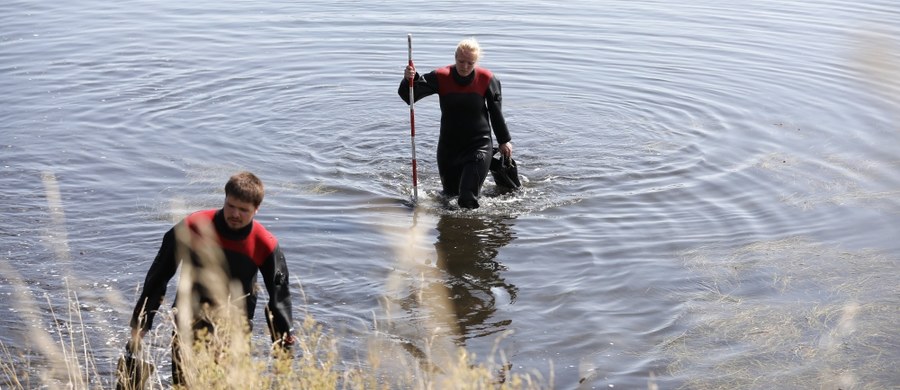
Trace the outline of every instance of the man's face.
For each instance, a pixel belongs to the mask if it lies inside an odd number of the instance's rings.
[[[231,196],[226,196],[225,202],[223,207],[225,220],[229,228],[233,230],[238,230],[245,227],[251,223],[258,210],[258,209],[253,203],[243,201]]]
[[[475,53],[463,50],[457,50],[455,57],[455,61],[457,73],[461,76],[465,77],[471,74],[475,67],[475,65],[478,59]]]

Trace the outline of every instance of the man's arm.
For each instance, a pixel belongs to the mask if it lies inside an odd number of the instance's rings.
[[[275,249],[260,269],[269,297],[269,301],[266,307],[266,315],[273,341],[280,342],[284,346],[289,346],[294,343],[293,335],[292,304],[289,283],[289,273],[284,255],[280,247],[276,245]]]
[[[164,236],[159,250],[145,278],[142,292],[134,309],[130,324],[134,336],[141,336],[151,329],[154,317],[164,298],[169,280],[174,276],[178,264],[175,257],[176,240],[175,235],[175,228],[171,228]]]

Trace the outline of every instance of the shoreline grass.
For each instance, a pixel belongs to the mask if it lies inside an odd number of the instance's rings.
[[[502,351],[495,347],[492,355],[479,364],[475,355],[453,341],[458,332],[453,326],[453,317],[445,296],[422,300],[422,311],[429,313],[420,325],[424,334],[415,335],[418,339],[400,340],[376,328],[368,337],[367,351],[356,351],[356,356],[341,356],[339,339],[304,311],[301,324],[295,319],[297,342],[290,357],[280,354],[272,345],[251,336],[246,328],[243,313],[228,310],[213,335],[204,335],[190,348],[182,348],[186,386],[177,386],[173,388],[231,389],[414,389],[431,390],[454,389],[550,389],[539,374],[513,373]],[[92,345],[92,340],[103,340],[101,332],[112,338],[122,337],[122,331],[87,326],[78,292],[87,292],[89,287],[71,286],[65,277],[65,311],[59,311],[46,293],[46,304],[38,304],[30,295],[32,291],[8,263],[0,263],[0,270],[15,286],[17,311],[23,315],[23,323],[44,325],[25,327],[23,343],[12,347],[0,341],[0,388],[11,389],[49,388],[82,389],[116,389],[117,363],[127,340],[123,338],[114,351]],[[194,336],[192,331],[178,332],[189,327],[175,322],[174,311],[187,314],[178,318],[190,318],[190,306],[177,301],[174,309],[161,309],[158,316],[160,323],[145,336],[138,357],[152,368],[144,388],[153,389],[171,388],[171,343],[174,335]],[[412,259],[427,258],[421,250],[422,227],[407,232],[407,239],[395,248],[398,259],[397,269],[407,270],[389,275],[388,285],[405,284],[422,294],[442,293],[434,289],[434,284],[421,285],[409,275],[425,276]],[[203,282],[217,287],[225,303],[232,300],[234,290],[223,276],[203,272]],[[177,285],[181,296],[190,296],[189,291],[180,291],[188,286],[194,270],[183,261]],[[104,299],[120,313],[129,313],[122,307],[129,301],[114,293]],[[222,254],[210,246],[202,248],[204,261],[222,261]],[[423,353],[412,353],[403,347],[404,342],[418,343]],[[127,321],[107,325],[128,327]],[[301,283],[300,296],[306,301]],[[386,296],[383,302],[388,306],[390,300]]]
[[[297,332],[298,342],[290,356],[270,351],[256,340],[252,342],[245,331],[234,332],[221,326],[214,337],[201,337],[195,344],[185,365],[186,380],[189,386],[177,388],[230,389],[246,388],[266,389],[547,389],[537,375],[510,373],[506,363],[495,364],[491,358],[486,363],[476,363],[474,355],[462,347],[452,348],[450,359],[443,359],[439,366],[430,361],[416,361],[422,358],[403,352],[401,346],[385,337],[373,334],[365,360],[349,363],[340,357],[338,339],[307,314]],[[55,388],[78,389],[116,389],[115,370],[101,370],[100,367],[115,366],[118,355],[111,362],[95,353],[79,311],[77,292],[69,291],[69,305],[66,313],[58,313],[48,300],[46,308],[56,324],[68,324],[53,328],[54,339],[50,339],[44,330],[30,329],[28,335],[32,351],[14,350],[0,340],[0,387],[7,389]],[[148,334],[147,347],[137,356],[155,368],[147,383],[146,389],[171,388],[169,345],[172,335],[164,335],[174,327],[158,326],[157,330]]]

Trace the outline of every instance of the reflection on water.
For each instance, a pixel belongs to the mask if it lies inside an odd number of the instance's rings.
[[[436,227],[438,234],[434,245],[437,253],[437,266],[446,272],[446,286],[459,329],[460,343],[470,338],[485,336],[507,329],[512,320],[494,318],[498,304],[513,303],[516,299],[518,288],[504,280],[502,273],[507,267],[496,260],[498,249],[506,245],[515,238],[508,220],[501,217],[449,214],[441,216]]]
[[[423,370],[439,369],[457,358],[457,347],[466,346],[467,341],[511,330],[512,318],[504,316],[502,308],[516,301],[519,288],[506,281],[503,273],[507,267],[497,260],[498,251],[515,239],[510,217],[444,210],[418,217],[423,208],[414,211],[412,228],[404,231],[394,238],[397,263],[389,275],[383,301],[383,315],[375,324],[390,342],[377,348],[385,356],[392,347],[400,361],[412,357]],[[430,237],[434,237],[433,251],[429,245]]]

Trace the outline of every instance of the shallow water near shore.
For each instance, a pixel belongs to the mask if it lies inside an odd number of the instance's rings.
[[[74,324],[53,317],[49,307],[66,308],[75,292],[100,376],[110,378],[125,338],[132,305],[164,231],[190,211],[222,206],[224,181],[237,170],[252,170],[266,182],[267,196],[257,218],[281,239],[296,288],[297,319],[307,311],[339,337],[346,365],[357,365],[375,334],[417,353],[430,325],[445,328],[450,341],[485,359],[501,350],[515,372],[537,372],[557,389],[627,388],[890,388],[900,386],[896,363],[900,358],[900,151],[900,6],[891,1],[840,2],[754,1],[737,4],[705,1],[671,4],[651,1],[495,2],[480,5],[451,2],[246,2],[100,1],[48,2],[13,0],[0,4],[0,263],[0,341],[40,372],[42,359],[29,334]],[[457,41],[474,35],[486,50],[482,63],[503,82],[504,108],[525,188],[505,195],[488,178],[481,209],[466,212],[442,203],[434,158],[440,112],[434,96],[416,104],[416,142],[419,181],[417,206],[412,208],[409,111],[396,92],[407,59],[407,33],[413,33],[414,60],[420,71],[449,64]],[[450,307],[449,316],[434,314],[433,305]]]

